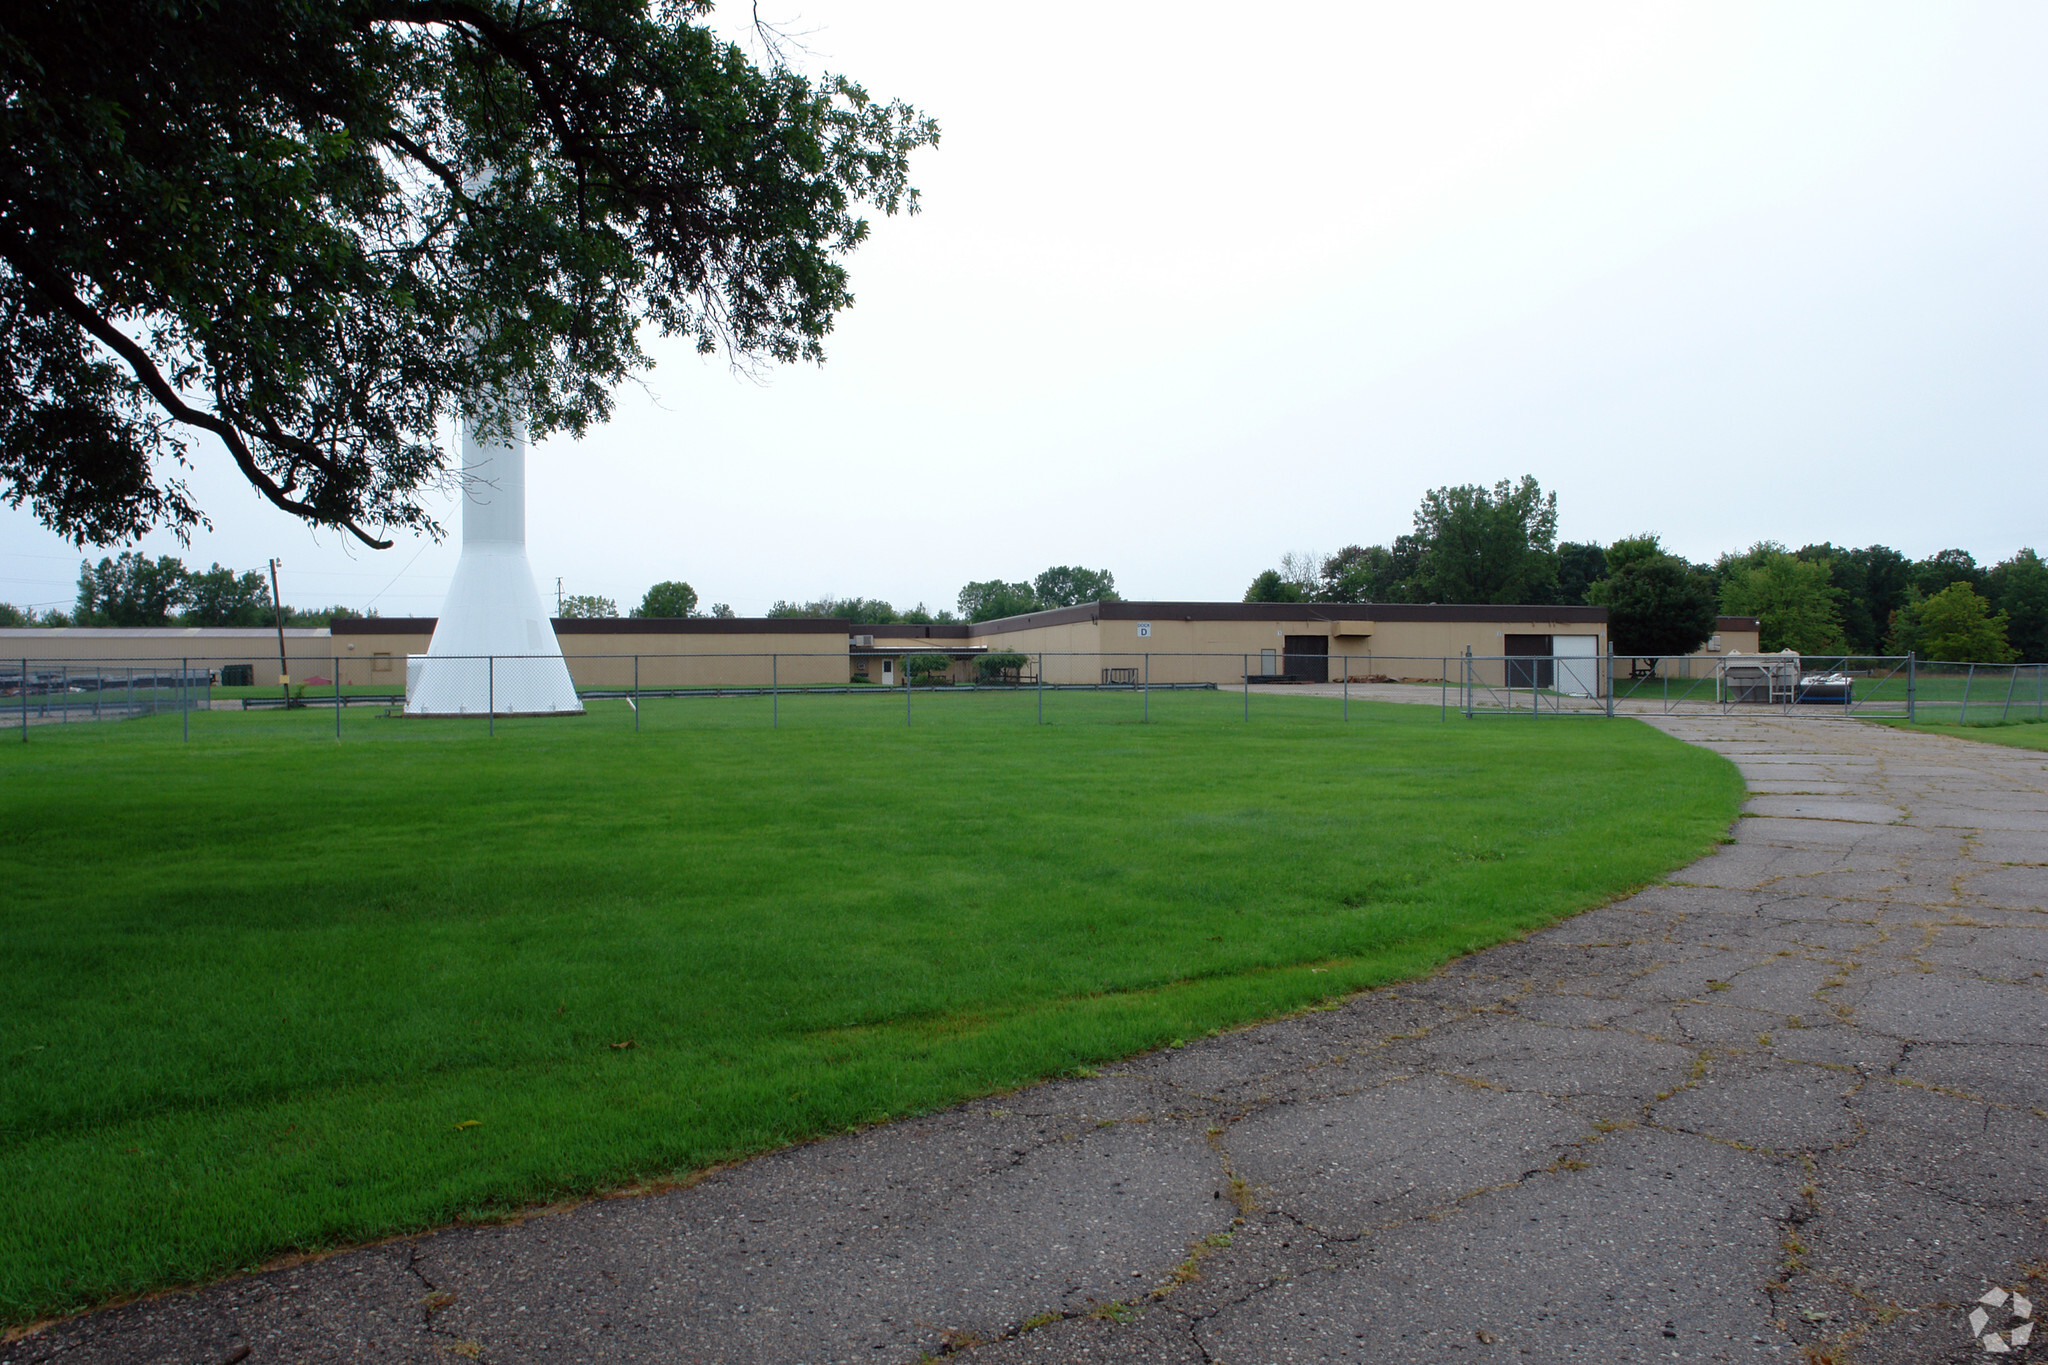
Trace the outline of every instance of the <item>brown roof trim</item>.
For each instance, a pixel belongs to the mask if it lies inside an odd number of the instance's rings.
[[[432,634],[438,618],[364,617],[348,617],[331,622],[331,635],[363,634],[392,635]]]
[[[848,626],[848,633],[852,635],[871,634],[878,638],[903,639],[966,639],[971,632],[967,623],[855,623]]]
[[[839,619],[809,618],[555,618],[552,624],[557,635],[645,635],[817,634],[843,636],[849,633],[849,623]],[[334,625],[333,634],[376,635],[431,635],[438,618],[348,618]]]
[[[1609,611],[1603,606],[1512,604],[1270,603],[1154,602],[1095,602],[974,624],[970,634],[979,635],[1078,623],[1093,620],[1170,620],[1224,622],[1342,621],[1492,623],[1549,622],[1605,625]]]
[[[1721,616],[1716,618],[1716,631],[1755,631],[1760,629],[1759,618],[1731,616]]]
[[[828,634],[844,636],[849,633],[849,623],[843,619],[825,618],[617,618],[555,619],[553,624],[557,634]]]

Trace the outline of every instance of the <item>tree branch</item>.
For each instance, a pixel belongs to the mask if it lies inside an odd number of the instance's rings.
[[[122,358],[136,378],[166,411],[181,422],[216,434],[223,442],[245,477],[279,508],[312,522],[338,525],[372,548],[389,548],[392,542],[375,538],[350,519],[334,517],[291,497],[258,465],[241,432],[230,423],[185,403],[141,347],[79,298],[56,271],[39,262],[13,232],[0,233],[0,250],[20,274],[76,324]]]

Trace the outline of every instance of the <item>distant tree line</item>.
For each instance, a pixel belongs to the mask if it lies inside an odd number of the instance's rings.
[[[71,609],[51,608],[39,612],[0,603],[0,627],[161,627],[165,626],[252,627],[276,625],[279,616],[268,581],[260,570],[238,571],[215,563],[205,570],[189,570],[176,556],[149,557],[133,551],[81,565],[75,603]],[[283,624],[289,627],[324,627],[341,618],[358,617],[365,614],[340,605],[317,608],[283,607]]]
[[[994,580],[967,583],[959,592],[955,610],[942,608],[933,613],[923,604],[902,612],[883,599],[822,597],[808,602],[777,601],[767,614],[772,618],[840,618],[858,624],[979,622],[1091,602],[1120,600],[1112,571],[1054,565],[1027,582]]]
[[[1916,562],[1882,544],[1852,549],[1823,542],[1795,550],[1767,541],[1721,555],[1706,565],[1668,553],[1655,533],[1632,536],[1609,544],[1556,542],[1556,498],[1527,476],[1518,481],[1431,489],[1414,514],[1414,530],[1385,545],[1345,547],[1333,554],[1291,553],[1255,578],[1244,595],[1247,602],[1510,603],[1607,606],[1614,651],[1639,656],[1691,653],[1712,636],[1716,615],[1757,617],[1764,651],[1792,648],[1806,654],[1919,654],[1922,658],[1987,662],[2048,661],[2048,565],[2029,547],[1986,569],[1967,550],[1947,549]]]
[[[735,614],[731,606],[724,603],[713,604],[707,611],[698,611],[699,595],[688,582],[667,580],[653,584],[644,594],[641,604],[629,613],[632,618],[682,619],[703,617],[732,618]],[[616,600],[596,595],[569,595],[562,599],[557,615],[564,619],[614,618],[620,615]]]

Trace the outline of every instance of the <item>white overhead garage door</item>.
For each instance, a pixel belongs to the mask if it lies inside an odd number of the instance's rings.
[[[1599,695],[1599,637],[1595,635],[1560,635],[1551,636],[1551,645],[1554,662],[1554,685],[1557,692],[1564,695],[1591,697]]]

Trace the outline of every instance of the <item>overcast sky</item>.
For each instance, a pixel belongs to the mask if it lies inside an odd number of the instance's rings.
[[[745,615],[824,593],[947,606],[966,579],[1027,578],[1050,563],[1109,568],[1128,597],[1231,600],[1284,552],[1383,542],[1404,531],[1425,488],[1530,475],[1558,493],[1562,538],[1605,541],[1647,529],[1699,560],[1764,539],[1889,544],[1916,558],[1953,544],[1988,562],[2048,539],[2043,527],[2048,341],[2048,5],[2027,4],[1649,4],[1031,5],[763,0],[764,13],[805,37],[809,69],[839,71],[937,116],[944,142],[914,162],[925,211],[882,222],[852,262],[857,305],[840,319],[825,367],[780,368],[757,383],[674,345],[605,430],[540,446],[529,456],[529,553],[544,592],[602,593],[629,609],[653,580],[680,577]],[[273,512],[209,448],[194,484],[216,525],[185,548],[155,536],[144,549],[248,568],[279,555],[287,601],[432,615],[455,565],[458,513],[448,507],[449,540],[367,552]],[[68,606],[80,554],[20,511],[0,510],[0,600]]]

